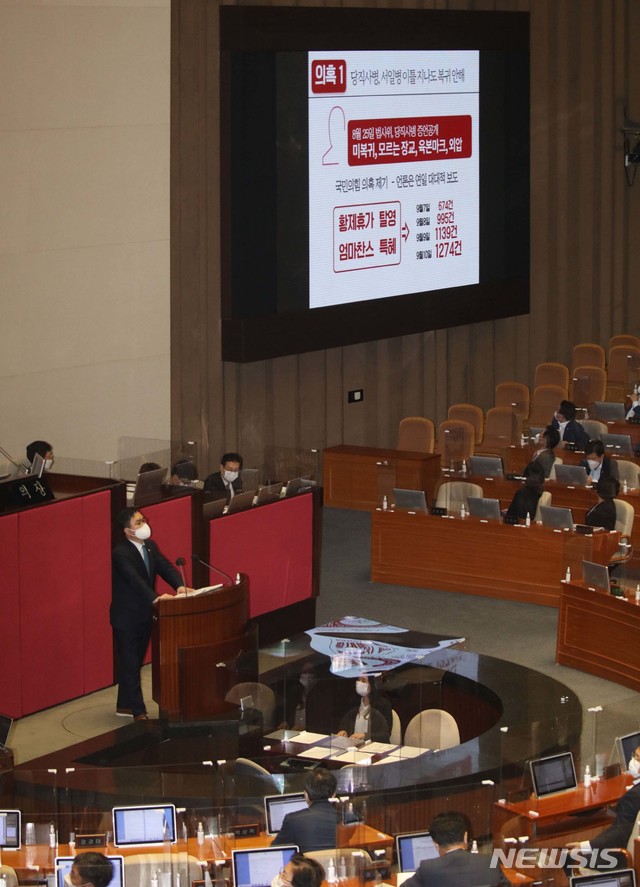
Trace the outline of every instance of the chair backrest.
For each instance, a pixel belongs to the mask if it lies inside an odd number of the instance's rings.
[[[391,712],[392,718],[392,725],[389,742],[393,744],[401,745],[402,740],[401,721],[396,711],[392,708]]]
[[[606,365],[606,356],[605,349],[601,345],[594,343],[581,343],[574,346],[572,354],[572,371],[581,366],[596,366],[605,369]]]
[[[268,686],[258,682],[243,682],[233,686],[227,693],[224,700],[230,702],[240,705],[241,699],[251,696],[253,700],[253,708],[262,712],[264,727],[268,729],[272,728],[274,709],[275,711],[276,698],[273,690]]]
[[[640,348],[629,345],[617,345],[609,349],[609,355],[607,373],[608,385],[621,385],[625,390],[626,394],[628,386],[638,380],[638,375],[640,372]]]
[[[578,407],[584,408],[596,401],[601,401],[606,397],[607,377],[606,371],[602,368],[594,366],[581,366],[573,371],[570,400]]]
[[[523,383],[512,381],[508,381],[497,384],[495,390],[495,407],[510,407],[524,420],[528,419],[530,406],[530,394],[529,387]]]
[[[433,421],[427,418],[421,417],[406,417],[400,421],[397,446],[397,449],[417,452],[434,453],[435,437],[435,427]]]
[[[468,497],[483,497],[483,492],[482,487],[474,483],[462,481],[443,482],[437,490],[436,506],[440,508],[446,508],[449,513],[458,513],[462,504],[468,507]]]
[[[528,422],[530,426],[546,426],[550,423],[561,401],[567,397],[566,392],[562,387],[555,385],[544,385],[536,388],[533,393],[529,418]]]
[[[540,512],[541,506],[548,506],[552,504],[552,494],[548,491],[543,491],[538,502],[534,519],[536,522],[542,520],[541,511]]]
[[[462,420],[470,422],[473,425],[475,434],[474,439],[476,445],[482,441],[484,428],[484,414],[482,409],[475,405],[466,403],[451,405],[448,410],[447,420]]]
[[[556,480],[556,474],[555,469],[556,465],[563,465],[563,459],[557,456],[554,457],[554,462],[551,468],[549,475],[549,480]]]
[[[441,462],[444,467],[449,467],[451,463],[455,465],[468,460],[474,452],[474,428],[472,424],[464,420],[446,420],[439,425],[438,438],[438,445],[441,458]]]
[[[567,366],[561,363],[549,362],[544,362],[537,365],[535,372],[534,388],[549,385],[555,385],[562,388],[564,392],[564,398],[567,398],[569,383],[569,370]]]
[[[16,873],[13,867],[4,864],[0,864],[0,876],[5,878],[7,887],[17,887],[18,883],[18,878]]]
[[[171,883],[176,883],[176,874],[180,873],[180,882],[190,884],[195,880],[201,880],[203,876],[203,867],[196,857],[185,853],[175,853],[170,854],[158,853],[143,853],[124,856],[124,879],[127,887],[147,887],[158,871],[171,874]]]
[[[626,536],[630,536],[632,532],[634,520],[634,507],[629,503],[620,499],[614,499],[616,514],[616,519],[615,530]]]
[[[589,419],[578,420],[581,425],[582,425],[589,436],[590,440],[600,439],[602,434],[608,433],[608,428],[606,424],[597,420]]]
[[[639,484],[639,478],[640,470],[637,464],[628,460],[618,459],[617,464],[619,475],[619,479],[621,484],[626,480],[627,484],[630,489],[638,488]]]
[[[620,334],[610,337],[609,344],[609,349],[622,345],[623,346],[630,346],[640,348],[640,337],[629,334]]]
[[[433,749],[446,749],[460,744],[460,736],[457,723],[450,713],[440,709],[427,709],[414,716],[407,727],[404,738],[404,744],[410,746]]]
[[[639,832],[638,830],[640,826],[640,811],[636,817],[635,821],[630,834],[628,843],[626,848],[631,857],[632,863],[636,862],[635,861],[634,852],[634,846],[635,838],[638,836]]]
[[[522,421],[521,416],[509,407],[492,407],[487,413],[483,447],[505,447],[519,444],[522,432]]]

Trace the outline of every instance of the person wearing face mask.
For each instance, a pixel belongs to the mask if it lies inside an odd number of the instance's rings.
[[[598,503],[586,512],[584,523],[592,527],[599,527],[610,531],[615,529],[616,521],[616,511],[614,499],[618,495],[620,487],[619,481],[613,477],[603,477],[594,485],[594,489],[598,496]]]
[[[140,673],[150,638],[154,600],[174,597],[167,593],[158,595],[155,588],[156,579],[158,575],[178,592],[193,591],[184,587],[180,575],[168,560],[163,556],[155,542],[150,539],[151,529],[141,512],[131,506],[119,512],[116,523],[124,538],[112,551],[112,600],[110,610],[110,618],[119,659],[119,679],[116,714],[140,720],[148,719],[140,682]]]
[[[637,747],[634,752],[628,763],[628,772],[632,775],[634,779],[634,783],[640,779],[640,747]]]
[[[27,445],[26,452],[27,461],[30,468],[36,454],[40,455],[44,460],[44,470],[49,471],[52,469],[55,461],[53,451],[53,447],[48,441],[36,440]]]
[[[343,718],[340,725],[339,736],[347,736],[356,740],[370,740],[388,743],[392,726],[391,706],[387,699],[377,692],[373,679],[363,673],[355,680],[355,689],[360,705],[349,710]]]
[[[271,882],[271,887],[321,887],[325,877],[325,870],[318,861],[311,857],[306,857],[301,854],[295,854],[284,868]]]
[[[306,726],[306,706],[308,694],[318,682],[319,676],[319,671],[312,661],[308,660],[303,663],[298,679],[293,678],[286,681],[280,692],[281,702],[276,712],[276,721],[279,729],[305,730]]]
[[[75,858],[68,877],[68,887],[107,887],[112,880],[114,871],[113,864],[110,859],[100,852],[88,851],[83,853],[79,853]],[[67,884],[67,878],[64,883]]]
[[[591,482],[594,483],[605,477],[612,477],[618,479],[619,475],[617,462],[606,455],[604,445],[601,440],[590,440],[586,447],[585,452],[586,458],[580,462],[580,465],[585,468],[589,477]]]
[[[560,403],[552,421],[551,425],[559,431],[561,441],[563,446],[569,443],[575,445],[575,449],[580,450],[584,450],[589,441],[589,437],[583,426],[576,419],[576,408],[574,404],[567,400],[560,401]]]
[[[333,772],[321,767],[307,772],[304,783],[304,793],[308,808],[287,814],[284,818],[281,828],[272,842],[272,846],[293,844],[297,845],[302,853],[318,850],[336,848],[336,833],[338,818],[336,806],[330,799],[334,797],[338,782]]]
[[[234,452],[224,453],[221,459],[220,470],[209,475],[206,479],[204,485],[205,492],[225,492],[228,499],[237,493],[242,492],[242,482],[240,477],[243,461],[241,456]]]

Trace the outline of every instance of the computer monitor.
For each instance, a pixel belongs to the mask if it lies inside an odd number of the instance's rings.
[[[534,793],[538,798],[571,790],[577,788],[577,781],[572,752],[567,752],[535,760],[530,762],[530,768]]]
[[[203,518],[206,520],[210,520],[222,516],[225,512],[227,505],[227,500],[226,495],[222,494],[222,496],[207,502],[203,503]]]
[[[307,809],[307,803],[303,793],[292,793],[279,795],[267,796],[264,799],[266,830],[268,834],[276,834],[281,829],[284,818],[288,813]]]
[[[555,471],[556,481],[564,484],[576,486],[586,486],[588,477],[586,469],[582,466],[577,465],[559,464],[555,464]]]
[[[14,720],[11,717],[0,714],[0,748],[7,748],[8,737]]]
[[[300,477],[291,479],[287,482],[286,487],[285,496],[287,497],[310,491],[316,486],[316,481],[307,476],[308,477]]]
[[[18,810],[0,810],[0,849],[15,850],[20,849],[21,843],[21,812]]]
[[[167,472],[167,468],[160,468],[138,474],[135,487],[133,499],[134,505],[137,507],[146,505],[153,501],[160,496],[162,486],[165,480]]]
[[[157,845],[167,842],[176,843],[176,813],[174,804],[153,805],[122,807],[115,807],[112,811],[114,846],[122,847],[142,845]]]
[[[500,501],[494,498],[472,497],[468,497],[468,509],[471,516],[489,520],[501,520]]]
[[[633,455],[633,449],[630,434],[602,434],[601,436],[601,440],[605,448],[608,453],[614,453],[620,455]]]
[[[608,569],[606,565],[599,564],[583,560],[583,581],[586,586],[593,589],[600,589],[610,593],[610,577]]]
[[[393,488],[393,497],[395,508],[399,510],[404,510],[416,512],[428,513],[427,508],[427,501],[425,492],[421,490]]]
[[[76,857],[55,857],[56,887],[69,887],[70,882],[68,877]],[[117,855],[108,855],[107,858],[113,863],[113,875],[108,887],[124,887],[124,857]]]
[[[279,499],[282,491],[282,483],[278,482],[276,483],[259,487],[256,504],[263,504],[269,502],[274,501]]]
[[[594,872],[588,875],[574,876],[569,879],[571,887],[635,887],[635,873],[633,869],[615,869],[606,871]]]
[[[605,422],[610,421],[621,421],[625,419],[625,407],[623,403],[619,402],[594,402],[589,412],[594,419]]]
[[[295,845],[281,845],[283,846],[257,848],[242,850],[232,850],[232,864],[235,887],[270,887],[272,881],[300,849]]]
[[[635,751],[640,745],[640,730],[617,738],[616,741],[621,768],[626,771],[628,767],[629,760],[633,757]]]
[[[230,498],[226,510],[227,514],[239,511],[252,507],[257,491],[255,489],[240,493],[237,493]]]
[[[476,455],[470,456],[470,467],[472,475],[487,477],[493,477],[504,478],[504,468],[502,458],[498,456]]]
[[[540,514],[543,526],[555,529],[573,529],[574,527],[572,512],[570,508],[554,506],[548,506],[540,505]]]
[[[400,834],[396,836],[396,847],[399,872],[409,872],[416,871],[422,860],[437,858],[439,854],[433,839],[428,831]]]

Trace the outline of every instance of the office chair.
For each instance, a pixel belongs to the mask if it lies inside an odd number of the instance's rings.
[[[144,853],[125,856],[124,861],[124,879],[127,887],[148,887],[157,872],[171,874],[171,885],[176,883],[176,874],[180,874],[181,883],[190,884],[195,880],[201,880],[203,876],[203,866],[197,858],[184,852],[179,853],[173,851],[169,853]],[[158,887],[162,887],[161,880]]]
[[[434,423],[430,419],[422,417],[406,417],[400,421],[399,426],[398,439],[396,449],[401,450],[429,453],[434,453],[435,433]]]
[[[481,408],[475,405],[467,403],[453,404],[448,408],[447,420],[463,420],[468,422],[474,426],[474,440],[476,445],[482,441],[483,437],[484,414]]]
[[[590,441],[591,440],[601,439],[601,435],[608,433],[608,428],[606,424],[594,419],[577,420],[582,425],[589,436]]]
[[[495,407],[508,407],[514,410],[520,417],[524,421],[528,419],[530,407],[530,392],[528,386],[523,383],[512,381],[507,381],[497,384],[495,390]]]
[[[572,354],[572,373],[576,368],[584,366],[595,366],[605,370],[606,366],[606,357],[605,350],[601,345],[594,343],[581,343],[574,346]]]
[[[493,407],[487,411],[484,439],[481,449],[486,452],[493,448],[499,449],[520,443],[522,431],[522,419],[516,411],[508,407]]]
[[[629,334],[618,334],[609,338],[609,349],[619,346],[623,346],[625,347],[630,346],[636,348],[640,348],[640,337]]]
[[[269,730],[273,725],[273,718],[276,702],[276,698],[272,689],[266,685],[258,682],[243,682],[233,686],[227,693],[224,700],[230,702],[240,705],[241,699],[251,696],[253,700],[253,708],[260,711],[263,716],[263,723],[265,731]]]
[[[551,423],[555,412],[562,400],[566,399],[566,390],[560,386],[554,385],[544,385],[536,388],[533,393],[529,418],[528,422],[530,426],[545,426]]]
[[[638,381],[640,372],[640,348],[629,345],[618,345],[610,348],[609,353],[607,376],[607,400],[623,400],[632,385]]]
[[[588,409],[589,405],[597,401],[603,401],[606,395],[607,383],[607,373],[602,367],[584,365],[575,369],[572,378],[570,400],[580,409]]]
[[[548,506],[552,504],[552,494],[548,491],[543,491],[538,502],[535,514],[534,519],[537,522],[542,520],[541,513],[541,506]]]
[[[8,865],[4,864],[0,864],[0,876],[5,878],[7,887],[18,887],[18,878],[14,868]]]
[[[468,497],[483,497],[483,491],[481,486],[472,482],[462,481],[451,481],[441,483],[437,491],[436,506],[439,508],[445,508],[448,513],[459,513],[460,509],[463,504],[468,508]]]
[[[625,536],[631,536],[634,522],[634,509],[632,505],[625,501],[620,499],[613,499],[616,511],[616,519],[615,530]]]
[[[537,365],[535,372],[534,388],[549,385],[555,385],[562,388],[564,392],[563,399],[567,397],[569,386],[569,370],[567,366],[561,363],[549,362],[544,362]]]
[[[430,749],[446,749],[460,744],[460,735],[456,720],[449,712],[439,709],[428,709],[420,712],[412,718],[405,732],[404,739],[404,745]]]
[[[389,741],[391,744],[400,745],[402,742],[402,738],[401,721],[396,711],[392,708],[391,712],[392,718],[392,726]]]
[[[616,459],[621,487],[625,479],[629,489],[634,489],[639,487],[639,468],[635,463],[628,460]]]
[[[474,425],[464,420],[446,420],[440,424],[438,434],[438,445],[443,467],[448,467],[452,464],[458,466],[464,461],[468,462],[475,449],[474,440]]]
[[[563,459],[555,455],[554,461],[549,474],[549,480],[556,480],[556,474],[555,469],[556,465],[559,465],[563,464]]]

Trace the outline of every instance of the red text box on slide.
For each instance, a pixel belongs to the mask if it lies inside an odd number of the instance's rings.
[[[348,162],[350,166],[361,166],[379,164],[417,162],[468,158],[472,156],[472,119],[470,115],[444,116],[353,120],[348,122]]]
[[[333,216],[333,243],[334,269],[335,273],[399,264],[401,260],[401,204],[398,200],[378,203],[350,205],[334,207]]]

